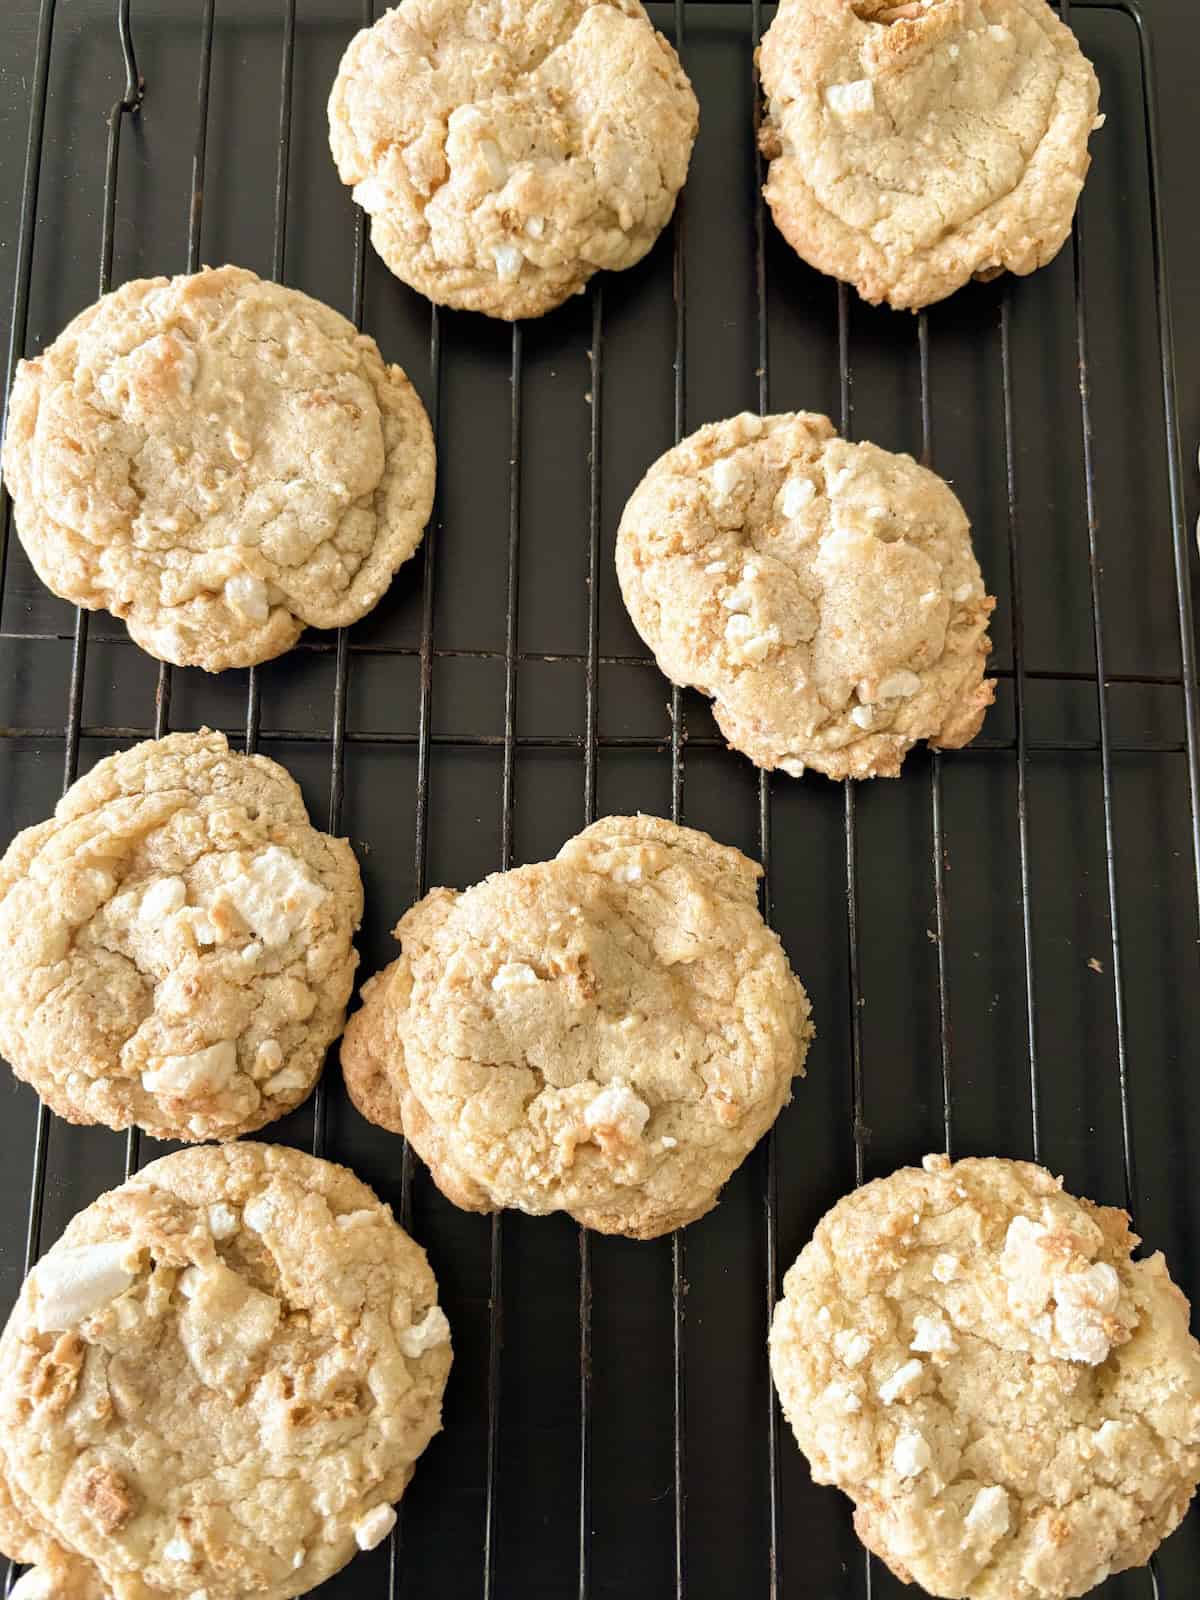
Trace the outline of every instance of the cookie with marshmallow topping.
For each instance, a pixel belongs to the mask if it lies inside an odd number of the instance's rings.
[[[394,274],[437,303],[509,320],[543,315],[580,290],[597,271],[629,268],[647,253],[669,220],[687,173],[698,124],[697,100],[675,50],[653,26],[640,0],[546,0],[516,5],[504,0],[404,0],[352,39],[342,61],[328,106],[331,151],[340,176],[371,219],[371,243]]]
[[[233,753],[222,734],[205,730],[145,742],[102,761],[68,790],[51,820],[18,834],[0,864],[0,1052],[56,1113],[72,1122],[140,1127],[162,1139],[229,1139],[270,1122],[305,1100],[317,1079],[327,1047],[341,1032],[357,960],[352,941],[363,910],[360,874],[350,846],[313,828],[298,788],[285,769],[267,758]]]
[[[464,893],[435,889],[407,913],[396,929],[403,954],[364,988],[364,1005],[350,1022],[340,1053],[348,1091],[365,1116],[406,1136],[448,1198],[465,1209],[486,1212],[509,1206],[535,1215],[562,1209],[595,1230],[648,1239],[690,1222],[715,1205],[720,1188],[777,1116],[803,1066],[811,1033],[808,998],[757,906],[758,865],[702,833],[653,817],[606,817],[566,843],[555,859],[493,875]]]
[[[328,629],[349,625],[371,610],[420,541],[432,506],[435,458],[431,427],[419,398],[400,367],[385,364],[375,343],[329,306],[239,268],[229,266],[184,276],[131,281],[81,313],[39,357],[20,364],[10,404],[3,464],[21,542],[41,580],[60,598],[123,618],[135,642],[163,661],[215,671],[262,662],[292,647],[306,625]]]
[[[1143,1564],[1182,1520],[1200,1476],[1200,1347],[1189,1331],[1189,1307],[1159,1254],[1135,1261],[1127,1214],[1064,1194],[1062,1182],[1033,1164],[993,1159],[950,1160],[940,1155],[859,1188],[827,1212],[785,1279],[769,1339],[772,1374],[786,1414],[817,1482],[835,1484],[854,1500],[858,1537],[902,1579],[951,1600],[1069,1600],[1127,1568]]]
[[[28,1276],[0,1342],[0,1549],[32,1567],[13,1592],[22,1600],[194,1600],[199,1593],[211,1600],[285,1600],[308,1591],[388,1536],[417,1459],[440,1426],[441,1399],[451,1362],[450,1330],[426,1256],[369,1189],[345,1169],[292,1150],[250,1142],[181,1152],[157,1161],[79,1214]]]
[[[763,768],[800,776],[808,766],[833,778],[897,776],[908,750],[922,738],[940,749],[964,746],[978,733],[995,688],[984,676],[992,598],[986,594],[963,507],[944,481],[909,457],[840,438],[827,418],[811,413],[742,415],[701,428],[657,460],[625,506],[617,538],[617,572],[629,615],[668,679],[712,696],[715,719],[729,743]]]

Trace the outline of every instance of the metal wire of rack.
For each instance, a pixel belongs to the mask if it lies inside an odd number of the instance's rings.
[[[669,758],[670,815],[684,821],[686,756],[723,747],[716,735],[689,732],[689,697],[670,690],[668,735],[602,732],[601,669],[655,670],[643,655],[602,651],[601,583],[606,513],[602,467],[606,289],[598,279],[590,293],[586,562],[586,640],[581,652],[521,648],[524,333],[513,324],[509,356],[508,486],[503,649],[435,646],[435,600],[442,518],[440,497],[424,542],[418,644],[358,643],[351,632],[302,641],[299,651],[334,658],[329,725],[263,727],[260,671],[248,672],[244,726],[225,730],[253,751],[262,742],[329,747],[327,826],[342,831],[348,759],[356,746],[411,747],[416,761],[412,875],[418,897],[428,886],[432,759],[439,748],[496,750],[500,757],[499,868],[516,862],[517,760],[523,751],[564,751],[581,757],[584,823],[598,815],[601,751],[662,752]],[[1017,441],[1011,284],[999,290],[997,340],[1002,423],[1012,666],[995,673],[1011,689],[1013,736],[981,736],[973,751],[1014,758],[1020,916],[1020,961],[1032,1156],[1041,1158],[1043,1077],[1035,924],[1037,878],[1031,841],[1030,758],[1040,755],[1098,755],[1123,1192],[1131,1211],[1138,1198],[1113,762],[1118,755],[1181,755],[1186,759],[1193,897],[1200,912],[1200,750],[1190,556],[1184,516],[1170,308],[1166,288],[1151,41],[1135,0],[1062,0],[1062,14],[1118,14],[1134,26],[1142,97],[1154,300],[1180,661],[1179,672],[1110,672],[1096,468],[1085,240],[1078,222],[1070,244],[1093,671],[1038,669],[1028,662],[1023,604],[1021,465]],[[505,1297],[505,1220],[498,1214],[487,1223],[486,1431],[479,1586],[485,1599],[525,1590],[497,1570]],[[670,1243],[671,1589],[675,1596],[715,1591],[689,1566],[687,1326],[688,1262],[684,1234]],[[858,791],[847,782],[842,797],[842,856],[851,1157],[855,1182],[866,1176],[869,1104],[864,1064]],[[27,344],[40,184],[45,153],[56,0],[42,0],[38,17],[5,393]],[[951,913],[942,757],[935,752],[928,764],[928,818],[936,984],[938,1078],[945,1149],[954,1149],[961,1062],[956,1061],[947,950]],[[76,612],[63,724],[0,727],[0,739],[63,743],[63,789],[78,775],[81,739],[124,740],[162,735],[171,724],[172,670],[160,667],[151,715],[118,724],[84,722],[90,618]],[[591,1237],[581,1228],[577,1240],[578,1308],[576,1590],[580,1600],[604,1592],[593,1583],[593,1261]],[[103,294],[112,281],[122,129],[140,115],[143,100],[129,0],[116,0],[116,29],[125,82],[107,117],[98,285]],[[503,675],[502,727],[472,733],[435,731],[434,669],[453,659],[489,664]],[[353,665],[364,656],[414,659],[418,674],[415,728],[353,727],[349,708]],[[519,675],[523,666],[567,663],[584,674],[583,726],[580,732],[518,733]],[[271,271],[286,276],[298,0],[280,0],[279,111]],[[201,0],[185,267],[200,265],[217,0]],[[755,394],[760,412],[772,408],[769,228],[761,195],[761,162],[752,155]],[[1117,684],[1179,691],[1184,736],[1126,740],[1114,732],[1109,693]],[[785,1522],[778,1406],[766,1392],[766,1594],[807,1593],[787,1578],[783,1556]],[[1039,683],[1091,685],[1095,693],[1096,737],[1034,737],[1028,690]],[[683,437],[689,423],[686,201],[672,224],[673,438]],[[765,1313],[774,1307],[780,1268],[779,1147],[774,1130],[752,1161],[765,1269]],[[23,1262],[27,1271],[40,1253],[48,1179],[49,1113],[37,1107]],[[836,368],[841,432],[852,437],[855,421],[850,294],[842,285],[836,291]],[[934,370],[928,313],[915,318],[921,458],[934,465]],[[780,892],[771,857],[776,785],[759,773],[755,808],[765,915],[771,920]],[[428,398],[440,441],[443,406],[443,315],[433,306],[428,323]],[[688,62],[688,14],[733,9],[677,0],[654,9]],[[351,317],[364,325],[368,252],[364,218],[356,213]],[[858,1578],[839,1573],[840,1593],[873,1596],[891,1581],[864,1555]],[[388,1546],[387,1586],[392,1597],[406,1592],[404,1518]],[[314,1154],[328,1153],[328,1079],[316,1091],[310,1139]],[[401,1221],[411,1226],[415,1170],[404,1148],[396,1204]],[[748,46],[756,45],[766,24],[761,0],[737,7]],[[9,568],[10,507],[6,491],[0,501],[0,601]],[[0,634],[31,649],[62,634],[17,628]],[[136,1170],[142,1154],[136,1129],[126,1139],[125,1172]],[[1148,1590],[1121,1591],[1167,1593],[1153,1567]],[[360,23],[373,20],[373,0],[362,0]],[[123,637],[104,638],[106,651],[129,646]]]

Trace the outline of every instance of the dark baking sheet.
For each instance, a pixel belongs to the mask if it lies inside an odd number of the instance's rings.
[[[583,1237],[569,1220],[468,1217],[449,1206],[394,1139],[357,1118],[332,1068],[320,1095],[270,1134],[349,1163],[400,1210],[431,1254],[456,1337],[445,1430],[421,1462],[394,1544],[357,1559],[328,1592],[436,1596],[858,1600],[903,1592],[855,1543],[843,1499],[816,1487],[771,1404],[764,1345],[773,1287],[824,1209],[853,1183],[939,1148],[1042,1158],[1077,1192],[1134,1208],[1136,1225],[1189,1292],[1200,1287],[1194,1167],[1200,1148],[1200,1101],[1191,1079],[1197,924],[1190,552],[1182,529],[1147,120],[1145,39],[1133,4],[1075,2],[1071,19],[1102,77],[1107,116],[1082,212],[1082,245],[1030,280],[972,287],[921,319],[868,309],[797,262],[756,208],[751,121],[753,4],[651,6],[682,43],[704,122],[680,224],[640,266],[519,330],[431,310],[370,256],[326,152],[324,102],[343,47],[364,16],[361,0],[132,0],[132,28],[147,95],[139,117],[119,114],[119,160],[106,205],[105,123],[125,77],[111,3],[42,1],[46,103],[36,208],[20,206],[20,149],[3,154],[4,239],[17,282],[16,349],[33,353],[97,293],[111,220],[111,281],[232,258],[356,313],[437,414],[442,479],[433,535],[376,612],[342,640],[317,635],[259,672],[248,708],[246,673],[160,672],[103,613],[81,630],[9,542],[0,623],[0,797],[3,837],[47,814],[71,770],[162,726],[247,729],[302,782],[315,820],[350,835],[367,882],[363,974],[390,958],[389,926],[427,884],[468,884],[499,865],[547,856],[592,815],[638,808],[671,813],[769,860],[768,909],[812,995],[820,1036],[793,1103],[708,1217],[674,1242]],[[769,782],[721,748],[703,701],[685,693],[676,707],[623,612],[611,565],[616,518],[644,467],[684,429],[759,404],[822,409],[885,446],[928,453],[965,500],[993,592],[999,702],[973,749],[936,760],[914,753],[901,780],[846,790],[816,777]],[[0,1301],[9,1306],[24,1269],[29,1211],[47,1244],[76,1210],[160,1146],[40,1118],[30,1090],[0,1083]],[[1159,1558],[1159,1595],[1194,1593],[1200,1523],[1193,1517]],[[39,127],[39,60],[4,60],[0,91]],[[1145,1572],[1109,1581],[1104,1596],[1149,1600],[1155,1581]],[[281,94],[293,95],[281,150]]]

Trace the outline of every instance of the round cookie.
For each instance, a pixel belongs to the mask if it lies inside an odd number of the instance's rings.
[[[697,101],[674,49],[653,27],[638,0],[405,0],[350,42],[329,100],[330,143],[339,175],[371,218],[371,242],[393,273],[435,302],[508,320],[542,315],[581,289],[597,270],[629,268],[646,254],[670,218],[687,170],[698,125]]]
[[[786,0],[760,46],[759,65],[767,106],[758,137],[770,164],[764,192],[780,231],[801,257],[818,269],[854,285],[865,299],[911,310],[941,300],[974,277],[1029,273],[1053,259],[1067,238],[1090,161],[1088,135],[1100,125],[1098,80],[1072,33],[1044,0]]]
[[[68,790],[51,820],[18,834],[0,863],[0,1052],[56,1113],[72,1122],[140,1127],[163,1139],[228,1139],[268,1123],[305,1100],[319,1075],[326,1049],[341,1031],[358,959],[351,942],[361,917],[363,891],[350,845],[319,832],[310,824],[298,786],[275,761],[230,752],[224,735],[204,730],[147,741],[102,761]]]
[[[1136,1262],[1126,1213],[1070,1197],[1044,1169],[1022,1162],[929,1156],[921,1169],[902,1169],[845,1197],[824,1217],[785,1279],[770,1335],[771,1370],[785,1410],[817,1482],[835,1484],[853,1498],[858,1537],[902,1579],[953,1600],[1066,1600],[1147,1559],[1184,1516],[1200,1474],[1200,1348],[1188,1330],[1189,1307],[1159,1254]]]
[[[408,912],[396,929],[404,953],[364,988],[364,1007],[351,1019],[341,1051],[349,1095],[366,1117],[407,1136],[447,1198],[470,1211],[513,1207],[535,1215],[563,1209],[589,1228],[646,1239],[691,1222],[715,1205],[719,1190],[785,1105],[812,1036],[807,996],[755,904],[760,867],[707,835],[653,817],[607,817],[567,842],[554,860],[494,875],[464,893],[436,889]]]
[[[21,1581],[21,1600],[244,1600],[282,1600],[306,1592],[387,1536],[419,1455],[440,1427],[440,1401],[451,1362],[450,1332],[424,1252],[394,1221],[390,1209],[346,1169],[289,1149],[249,1143],[187,1151],[158,1160],[79,1214],[27,1279],[0,1343],[0,1545],[16,1560],[37,1563]]]
[[[37,359],[21,362],[12,394],[3,463],[21,540],[38,575],[56,595],[88,609],[104,608],[124,620],[134,641],[160,660],[218,671],[268,660],[292,646],[305,626],[345,627],[372,609],[419,543],[432,506],[435,456],[431,429],[419,397],[399,367],[385,365],[374,342],[328,306],[238,267],[130,282],[81,313]]]
[[[631,619],[668,679],[714,697],[713,713],[727,741],[761,767],[800,776],[807,766],[834,778],[897,776],[906,752],[921,738],[942,749],[964,746],[978,733],[995,688],[983,675],[990,644],[986,629],[995,601],[986,595],[963,509],[945,482],[907,456],[840,439],[826,417],[805,413],[761,417],[746,413],[700,429],[653,464],[625,507],[617,539],[617,572]]]

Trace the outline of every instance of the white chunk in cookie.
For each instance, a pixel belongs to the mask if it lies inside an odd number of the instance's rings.
[[[840,117],[860,116],[873,111],[875,103],[874,86],[868,78],[830,85],[825,93],[826,103],[830,110]]]
[[[640,1139],[650,1116],[650,1106],[625,1085],[616,1083],[604,1088],[592,1098],[584,1112],[586,1126],[602,1138],[607,1137],[616,1141],[632,1142]]]
[[[244,870],[224,883],[224,890],[257,937],[268,947],[277,947],[287,943],[325,899],[327,891],[313,880],[304,864],[292,852],[271,844],[254,857]]]
[[[208,1208],[208,1228],[215,1240],[224,1241],[234,1236],[239,1231],[239,1221],[237,1211],[227,1202],[218,1202]]]
[[[941,1315],[932,1316],[917,1314],[914,1319],[912,1339],[908,1348],[915,1351],[937,1355],[952,1355],[959,1348],[950,1326]]]
[[[224,585],[224,596],[229,606],[251,623],[263,623],[268,620],[270,612],[270,592],[267,584],[257,576],[242,573],[229,578]],[[249,452],[246,446],[244,455],[231,444],[232,453],[244,460]]]
[[[388,1536],[395,1525],[397,1519],[395,1509],[389,1505],[380,1505],[365,1514],[354,1526],[355,1540],[360,1550],[367,1551],[375,1549]]]
[[[429,1308],[420,1320],[401,1332],[398,1338],[400,1348],[407,1357],[417,1359],[427,1351],[449,1342],[451,1335],[450,1325],[441,1307],[436,1305]]]
[[[991,1545],[1004,1536],[1009,1530],[1011,1519],[1008,1493],[1002,1486],[992,1485],[979,1489],[964,1519],[965,1526],[970,1536]]]
[[[205,1099],[217,1096],[232,1083],[238,1071],[236,1043],[231,1040],[222,1040],[195,1053],[184,1055],[169,1055],[162,1058],[159,1066],[142,1073],[143,1088],[152,1093],[187,1099]]]
[[[499,967],[491,982],[492,989],[498,992],[503,992],[536,988],[539,982],[537,974],[528,963],[518,962],[506,962]]]
[[[137,1250],[128,1240],[56,1249],[40,1262],[34,1273],[37,1328],[42,1332],[68,1330],[102,1309],[131,1286],[138,1274]]]
[[[1096,1366],[1107,1357],[1112,1342],[1110,1320],[1120,1301],[1120,1279],[1110,1263],[1091,1263],[1076,1253],[1064,1261],[1058,1237],[1047,1225],[1021,1215],[1011,1220],[1000,1264],[1008,1283],[1009,1306],[1037,1335],[1072,1360]]]
[[[227,1393],[238,1392],[255,1369],[258,1356],[271,1343],[279,1323],[282,1309],[279,1300],[253,1287],[241,1275],[218,1261],[205,1268],[190,1267],[185,1275],[188,1283],[179,1285],[185,1302],[179,1318],[179,1337],[196,1374],[207,1387]]]
[[[816,486],[812,479],[806,476],[792,476],[787,478],[776,497],[775,506],[782,517],[789,520],[795,517],[816,499],[817,491]]]
[[[925,1471],[932,1463],[932,1452],[926,1438],[918,1431],[904,1428],[897,1438],[893,1450],[892,1465],[899,1478],[915,1478]]]
[[[39,1565],[34,1565],[18,1578],[9,1593],[9,1600],[60,1600],[62,1590],[51,1568]]]
[[[181,877],[170,877],[157,880],[149,885],[142,897],[138,913],[144,921],[156,924],[161,922],[178,911],[186,904],[187,894],[186,884]]]
[[[891,1405],[899,1401],[910,1399],[919,1385],[924,1373],[924,1367],[921,1361],[912,1359],[899,1367],[879,1388],[879,1397],[884,1405]]]

